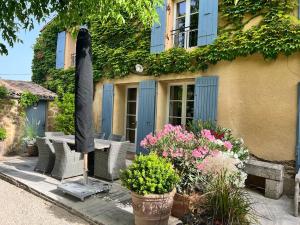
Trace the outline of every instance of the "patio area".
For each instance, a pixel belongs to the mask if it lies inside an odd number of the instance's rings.
[[[27,190],[36,195],[54,203],[83,218],[89,222],[94,224],[117,225],[129,225],[134,224],[134,218],[132,212],[130,192],[121,186],[119,181],[112,183],[112,188],[110,192],[91,197],[87,199],[84,202],[55,190],[60,181],[48,176],[32,171],[38,159],[34,157],[23,157],[17,156],[13,157],[3,158],[0,162],[0,178]],[[255,203],[254,207],[258,214],[261,216],[259,220],[262,225],[271,225],[275,224],[282,225],[300,225],[300,218],[297,218],[292,215],[293,209],[293,200],[285,196],[278,200],[274,200],[266,198],[261,194],[249,191],[250,195]],[[171,225],[180,224],[179,220],[171,216],[169,223]],[[82,179],[82,177],[74,178],[72,180]]]

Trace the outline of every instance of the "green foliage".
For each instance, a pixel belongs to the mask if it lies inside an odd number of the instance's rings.
[[[46,77],[51,77],[53,74],[49,71],[51,71],[56,68],[55,67],[56,51],[57,33],[63,30],[62,27],[58,26],[56,22],[54,20],[53,22],[46,26],[44,30],[40,34],[36,41],[35,45],[34,46],[34,57],[32,63],[32,81],[40,84],[46,81]]]
[[[6,129],[2,127],[0,127],[0,141],[4,141],[5,140],[7,136]]]
[[[3,99],[7,97],[9,93],[6,87],[4,86],[0,86],[0,99]]]
[[[236,4],[233,4],[233,0],[224,0],[219,2],[219,10],[220,24],[218,37],[213,44],[187,51],[185,49],[175,48],[168,50],[160,54],[150,54],[150,29],[141,22],[136,19],[130,19],[132,16],[125,16],[126,22],[120,26],[118,22],[114,20],[103,23],[101,17],[90,15],[89,20],[90,28],[92,36],[92,42],[94,62],[94,79],[98,80],[102,78],[119,78],[127,75],[134,70],[135,64],[143,64],[146,75],[153,75],[158,76],[162,74],[175,73],[179,73],[189,71],[193,72],[201,70],[205,70],[211,65],[213,65],[223,60],[231,61],[239,57],[244,57],[259,53],[267,60],[275,60],[280,53],[288,56],[300,50],[300,24],[296,17],[291,16],[293,10],[297,4],[296,0],[278,0],[266,1],[246,0],[240,1]],[[50,71],[50,66],[53,70],[55,49],[54,48],[43,48],[44,51],[49,51],[52,61],[48,63],[41,62],[33,65],[33,71],[40,71],[39,75],[35,72],[33,77],[41,77],[34,81],[43,82],[48,74],[49,78],[54,74]],[[56,42],[56,37],[47,37],[47,32],[42,33],[36,45],[47,46],[39,42],[47,40],[54,42],[50,46],[55,46]],[[262,20],[256,25],[247,30],[243,28],[249,21],[257,16],[261,16]],[[53,35],[57,33],[58,24],[45,29],[53,30]]]
[[[228,225],[235,224],[244,225],[257,224],[256,217],[252,208],[252,204],[245,190],[241,188],[237,188],[228,181],[227,177],[224,172],[215,177],[208,182],[207,188],[205,194],[205,201],[201,203],[200,207],[203,209],[202,214],[204,214],[211,220],[212,224],[221,224]]]
[[[55,127],[57,131],[61,131],[65,133],[66,134],[74,134],[75,132],[75,126],[74,128],[75,123],[74,120],[75,104],[74,100],[75,98],[74,94],[70,93],[64,93],[61,98],[57,98],[55,101],[56,106],[58,107],[59,111],[58,115],[55,118]],[[62,91],[63,90],[58,91],[61,93]]]
[[[58,94],[65,93],[74,93],[75,83],[75,72],[74,68],[69,68],[71,69],[63,70],[51,69],[47,72],[49,73],[47,81],[45,82],[45,86],[50,90]]]
[[[32,120],[28,120],[30,119],[26,118],[24,129],[23,139],[22,137],[23,142],[27,143],[28,144],[34,144],[37,136],[38,136],[38,129],[40,122],[41,121]]]
[[[179,180],[179,178],[172,166],[172,164],[168,162],[163,158],[158,156],[154,153],[150,153],[149,155],[142,155],[138,156],[128,168],[121,173],[121,178],[122,184],[130,190],[137,193],[142,195],[151,194],[162,194],[171,192],[175,187]]]
[[[138,21],[142,21],[145,25],[149,25],[153,23],[153,19],[157,19],[157,15],[155,12],[155,7],[162,4],[163,0],[116,0],[112,1],[100,0],[70,0],[66,1],[58,0],[27,0],[11,1],[1,0],[0,5],[0,16],[1,20],[0,25],[1,36],[3,41],[0,42],[0,54],[8,54],[7,45],[13,47],[15,42],[21,42],[17,35],[18,31],[21,29],[32,30],[34,27],[35,21],[41,22],[46,17],[54,13],[58,15],[58,22],[64,26],[62,27],[76,27],[76,25],[86,24],[91,19],[91,15],[95,15],[104,23],[111,21],[115,21],[120,24],[124,23],[125,15],[131,18],[137,18]]]
[[[22,108],[23,107],[24,109],[33,105],[39,101],[39,97],[35,95],[28,91],[26,91],[22,93],[19,101]]]

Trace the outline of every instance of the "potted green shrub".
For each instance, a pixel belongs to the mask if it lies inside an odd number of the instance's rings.
[[[7,135],[6,130],[4,128],[0,127],[0,153],[3,153],[5,149],[5,144],[4,140],[6,139]]]
[[[27,117],[24,129],[24,135],[22,139],[25,146],[26,152],[27,152],[29,156],[37,156],[38,154],[38,150],[36,144],[36,138],[38,135],[38,128],[40,121],[30,121]]]
[[[163,158],[158,156],[154,153],[151,153],[146,156],[142,155],[138,156],[128,168],[121,172],[121,179],[123,186],[127,187],[131,191],[133,211],[135,216],[135,225],[167,225],[173,203],[173,198],[176,191],[175,187],[179,180],[179,177],[173,168],[172,164],[168,162]]]

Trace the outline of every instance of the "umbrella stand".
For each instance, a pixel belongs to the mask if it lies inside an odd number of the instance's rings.
[[[84,155],[84,162],[83,171],[84,169],[83,173],[84,183],[86,186],[88,183],[88,153],[85,152]]]
[[[64,183],[58,185],[58,190],[69,194],[82,200],[83,201],[86,197],[94,195],[101,192],[108,192],[112,185],[106,182],[93,179],[88,180],[88,153],[94,151],[93,119],[92,109],[93,101],[93,86],[91,45],[91,38],[87,28],[81,28],[77,36],[76,51],[76,61],[75,84],[75,150],[78,152],[83,153],[84,158],[83,163],[83,182],[78,180]]]

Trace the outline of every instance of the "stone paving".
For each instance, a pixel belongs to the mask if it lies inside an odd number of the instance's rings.
[[[129,191],[122,187],[119,182],[114,182],[110,193],[106,194],[100,194],[94,197],[92,197],[83,202],[67,195],[62,194],[56,189],[60,181],[46,175],[34,172],[33,169],[37,159],[36,158],[16,157],[2,159],[0,162],[0,178],[1,178],[17,185],[41,197],[62,207],[92,223],[96,224],[115,225],[130,225],[134,224],[130,196]],[[293,217],[293,199],[283,196],[277,200],[270,199],[263,196],[262,194],[251,191],[248,191],[254,203],[254,208],[258,215],[260,224],[265,225],[300,225],[300,217]],[[169,222],[170,225],[174,225],[181,222],[175,218],[171,218]]]
[[[51,177],[40,173],[32,171],[37,161],[37,158],[27,157],[14,157],[0,160],[0,178],[17,185],[47,200],[52,202],[65,209],[86,220],[90,223],[96,224],[113,225],[130,225],[134,224],[134,221],[131,204],[131,199],[130,192],[121,186],[119,182],[113,182],[112,187],[109,193],[101,194],[88,198],[83,202],[71,196],[64,194],[57,190],[57,186],[61,182]],[[169,221],[169,225],[174,225],[180,222],[178,219],[172,217]],[[71,180],[82,179],[82,177],[79,177]]]

